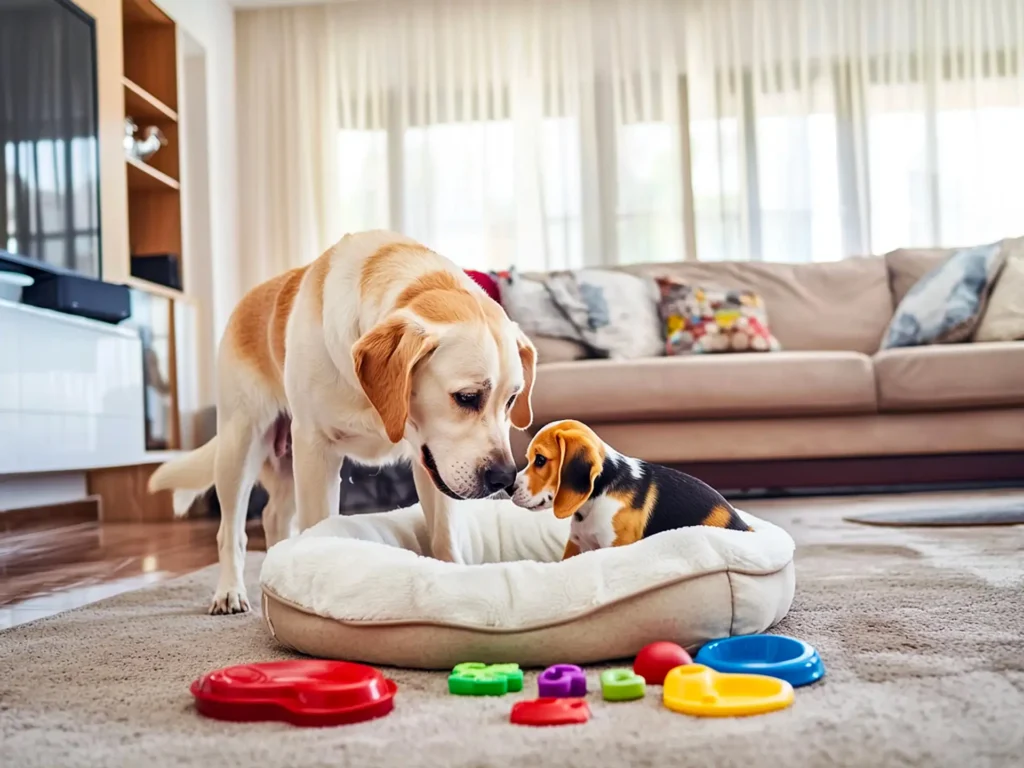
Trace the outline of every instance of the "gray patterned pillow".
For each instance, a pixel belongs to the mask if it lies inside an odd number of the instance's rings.
[[[583,340],[579,331],[552,299],[549,291],[542,281],[522,277],[514,268],[496,276],[499,288],[502,306],[508,315],[530,338],[543,337],[566,339],[582,343]]]
[[[577,328],[582,338],[598,355],[614,359],[637,359],[664,355],[664,342],[658,310],[658,291],[655,280],[613,270],[583,269],[578,271],[553,273],[547,276],[546,285],[554,302]]]
[[[988,297],[1005,260],[1006,253],[1002,242],[957,250],[944,262],[927,273],[910,289],[897,308],[881,344],[881,349],[941,343],[955,343],[970,339],[983,314]]]

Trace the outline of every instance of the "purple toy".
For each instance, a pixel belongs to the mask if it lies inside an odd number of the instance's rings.
[[[585,696],[587,692],[587,682],[585,674],[580,667],[570,664],[556,664],[544,670],[538,678],[538,686],[539,696],[543,698],[576,698]]]

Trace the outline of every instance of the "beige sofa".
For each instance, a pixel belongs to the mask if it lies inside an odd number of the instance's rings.
[[[655,264],[625,267],[630,272],[651,275],[670,274],[704,286],[752,288],[764,297],[771,327],[784,352],[667,357],[630,361],[583,360],[584,349],[571,341],[535,337],[540,361],[534,395],[535,427],[563,417],[585,420],[608,442],[627,455],[699,471],[705,479],[733,488],[1024,479],[1024,342],[971,343],[878,351],[895,306],[918,279],[949,252],[900,250],[886,255],[819,264],[788,264],[747,262]]]

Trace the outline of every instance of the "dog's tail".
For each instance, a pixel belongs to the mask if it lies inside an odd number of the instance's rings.
[[[215,437],[205,444],[181,457],[163,464],[151,475],[148,484],[149,493],[154,493],[161,490],[172,490],[175,516],[185,515],[195,499],[214,484],[214,467],[217,449],[217,438]]]

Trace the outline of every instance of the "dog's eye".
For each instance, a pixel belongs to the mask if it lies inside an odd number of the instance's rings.
[[[457,392],[452,395],[453,400],[461,407],[472,410],[478,410],[480,406],[481,396],[479,392]]]
[[[535,455],[534,465],[538,468],[543,467],[547,461],[546,457],[540,454]]]
[[[509,399],[506,404],[506,410],[509,410],[512,406],[516,398],[516,395],[512,395]]]

